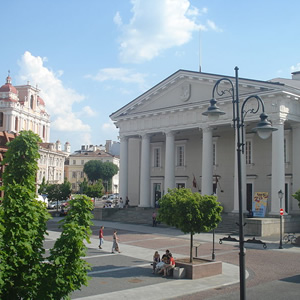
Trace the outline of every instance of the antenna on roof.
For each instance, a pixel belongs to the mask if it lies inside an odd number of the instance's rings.
[[[201,74],[201,30],[199,27],[199,71]]]

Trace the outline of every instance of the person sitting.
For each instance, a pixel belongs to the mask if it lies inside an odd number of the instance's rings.
[[[168,258],[170,253],[171,252],[167,249],[165,253],[164,255],[163,253],[162,260],[163,261],[164,261],[168,262]]]
[[[153,268],[153,272],[152,272],[154,275],[156,268],[157,264],[160,263],[161,259],[160,261],[160,256],[158,252],[159,251],[155,251],[153,258],[153,264],[152,262]]]
[[[171,269],[172,271],[175,267],[175,261],[171,253],[169,255],[169,263],[165,264],[162,270],[163,270],[163,277],[166,277],[167,275],[171,275]]]

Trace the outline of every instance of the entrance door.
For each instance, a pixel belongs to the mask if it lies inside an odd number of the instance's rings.
[[[252,183],[247,183],[247,203],[246,208],[249,212],[250,208],[252,211],[252,207],[253,193],[253,187]]]
[[[154,207],[158,207],[158,200],[161,199],[161,183],[155,183],[153,184],[154,192]]]

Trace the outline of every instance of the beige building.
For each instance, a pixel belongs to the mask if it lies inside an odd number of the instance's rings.
[[[83,182],[84,178],[87,178],[83,171],[84,164],[91,160],[99,160],[103,162],[109,162],[113,163],[119,167],[119,157],[111,154],[105,151],[105,147],[89,145],[90,146],[83,146],[82,149],[77,151],[69,156],[65,164],[65,174],[69,182],[71,183],[73,192],[80,192],[80,183]],[[112,193],[119,193],[119,171],[112,179]],[[104,182],[103,185],[108,184]]]
[[[50,133],[50,115],[46,112],[45,103],[39,95],[40,90],[38,88],[31,86],[28,81],[27,85],[13,86],[11,82],[11,77],[7,76],[5,84],[0,87],[0,131],[3,131],[16,134],[23,130],[30,130],[39,135],[42,141],[39,151],[40,153],[40,158],[38,162],[39,170],[37,176],[37,183],[40,184],[45,176],[46,182],[53,183],[63,183],[64,179],[64,166],[65,158],[70,154],[70,145],[67,141],[63,151],[59,140],[55,143],[49,143]]]

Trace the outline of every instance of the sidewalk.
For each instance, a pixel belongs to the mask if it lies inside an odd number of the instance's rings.
[[[83,299],[87,300],[106,299],[140,299],[142,294],[144,299],[155,299],[157,300],[170,299],[195,293],[239,283],[239,266],[223,262],[223,272],[219,275],[196,280],[180,279],[175,279],[163,280],[146,275],[143,279],[147,283],[143,286],[130,288],[125,284],[121,289],[118,285],[118,290],[112,289],[108,292],[100,292],[96,294],[88,296],[83,287],[82,293],[74,293],[71,299]],[[106,228],[129,231],[130,241],[121,240],[121,249],[122,253],[116,255],[125,258],[131,258],[151,261],[153,254],[153,240],[158,241],[162,240],[171,244],[172,241],[179,238],[185,240],[185,244],[189,244],[190,234],[184,234],[179,230],[175,228],[165,227],[154,227],[146,225],[137,225],[114,222],[94,220],[93,223],[98,229],[102,225]],[[267,249],[262,250],[262,245],[256,244],[245,244],[245,248],[259,249],[263,251],[300,252],[300,247],[293,247],[290,245],[284,245],[284,249],[278,249],[279,242],[272,236],[269,240],[263,239],[267,244]],[[212,233],[203,233],[194,235],[194,243],[200,243],[211,246],[212,240]],[[215,234],[215,243],[226,252],[238,253],[238,247],[237,243],[224,242],[225,247],[227,245],[234,246],[235,250],[225,250],[224,246],[218,245],[219,239],[224,237],[224,234]],[[117,275],[112,275],[113,269],[101,271],[98,267],[98,271],[92,271],[93,275],[97,273],[107,274],[102,278],[110,278],[112,286],[117,287],[113,280],[118,280]],[[136,266],[129,267],[119,267],[117,273],[127,269],[126,279],[136,277],[130,273]],[[99,240],[94,235],[91,239],[91,244],[86,245],[90,249],[98,249]],[[188,255],[183,255],[180,247],[176,246],[172,251],[173,255],[177,258]],[[60,233],[52,231],[48,233],[50,239],[55,239]],[[109,240],[105,240],[105,245],[106,249],[111,249],[112,244]],[[108,253],[102,256],[112,259],[113,254]],[[151,271],[150,266],[144,267],[148,275]],[[215,259],[218,260],[218,254]],[[247,278],[250,275],[246,273]],[[100,280],[96,278],[92,280]],[[123,279],[124,283],[127,280]]]

